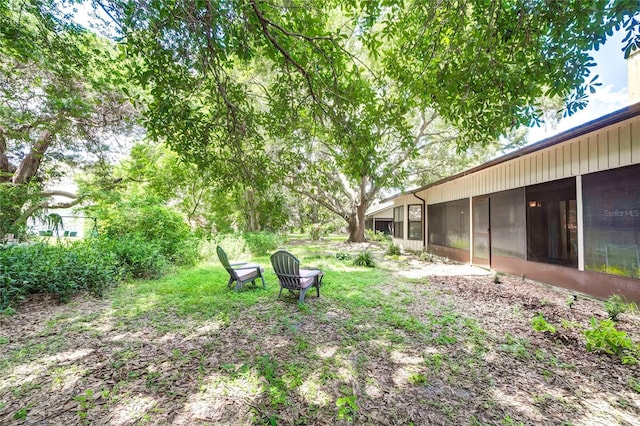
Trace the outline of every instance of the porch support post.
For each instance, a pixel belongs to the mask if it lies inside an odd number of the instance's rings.
[[[584,271],[585,260],[584,257],[585,250],[584,249],[584,229],[583,206],[583,201],[582,194],[583,196],[582,185],[582,176],[577,174],[576,179],[576,192],[577,226],[577,235],[578,257],[578,271]]]

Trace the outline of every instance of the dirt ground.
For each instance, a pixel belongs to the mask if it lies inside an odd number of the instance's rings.
[[[115,316],[111,301],[81,296],[63,306],[43,296],[33,297],[13,316],[0,317],[0,372],[0,425],[25,424],[52,425],[87,424],[122,425],[145,424],[383,424],[467,424],[640,425],[640,366],[623,364],[616,356],[587,352],[583,333],[592,318],[603,320],[607,317],[601,301],[576,295],[506,275],[495,281],[494,275],[479,269],[438,261],[428,263],[412,256],[399,262],[387,261],[382,266],[391,270],[391,278],[376,289],[399,305],[399,313],[371,305],[371,318],[386,318],[395,328],[368,323],[326,298],[308,300],[306,314],[291,303],[277,302],[280,319],[272,320],[271,305],[256,304],[230,323],[167,318],[173,325],[166,331],[142,320]],[[616,327],[640,342],[640,322],[637,315],[622,314]],[[533,331],[531,320],[538,313],[558,328],[554,334]],[[302,383],[290,383],[299,371],[304,372]],[[295,388],[295,392],[279,397],[276,392]],[[259,374],[243,368],[247,363],[257,367]],[[423,324],[432,324],[431,333],[425,333]]]

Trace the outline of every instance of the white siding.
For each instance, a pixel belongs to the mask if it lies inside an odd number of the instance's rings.
[[[393,207],[390,207],[390,208],[377,212],[369,216],[368,217],[368,218],[379,219],[393,219]]]
[[[518,157],[496,165],[420,191],[418,195],[426,200],[427,205],[467,198],[565,178],[640,163],[640,116],[625,121],[535,152]],[[410,193],[397,197],[394,201],[394,206],[405,206],[404,239],[394,239],[394,243],[406,249],[422,250],[422,241],[407,240],[407,216],[406,205],[422,203]],[[426,225],[426,210],[424,213]]]
[[[408,240],[408,211],[407,206],[411,204],[422,204],[422,201],[411,194],[405,194],[407,195],[402,195],[394,199],[394,208],[402,206],[403,210],[404,223],[403,224],[403,239],[393,238],[393,243],[397,245],[402,249],[406,250],[421,251],[423,250],[423,239],[419,240]],[[423,224],[426,223],[426,208],[423,212]]]
[[[422,191],[418,194],[427,200],[427,204],[439,203],[501,191],[604,170],[632,164],[640,164],[640,116],[593,133],[581,136],[557,145],[513,159]],[[397,198],[396,205],[401,200]]]

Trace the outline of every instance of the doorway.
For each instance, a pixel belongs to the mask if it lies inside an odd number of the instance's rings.
[[[490,217],[489,213],[490,203],[489,197],[473,198],[472,204],[473,216],[473,254],[472,263],[477,266],[487,268],[491,268],[490,255],[491,257],[490,249],[491,245],[490,232]]]

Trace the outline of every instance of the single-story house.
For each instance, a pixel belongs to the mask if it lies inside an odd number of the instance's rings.
[[[640,301],[640,102],[440,181],[394,196],[386,201],[393,201],[393,242],[403,248],[418,251],[424,250],[459,261],[601,297],[619,294],[632,301]]]
[[[367,210],[366,215],[365,228],[377,232],[381,232],[387,235],[391,235],[393,227],[393,211],[394,205],[393,201],[388,201],[371,207]]]

